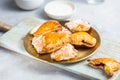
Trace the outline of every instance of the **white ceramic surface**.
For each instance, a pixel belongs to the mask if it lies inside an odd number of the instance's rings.
[[[18,7],[22,8],[20,9],[28,10],[32,10],[37,8],[40,7],[40,6],[43,2],[45,0],[15,0],[16,3]]]
[[[49,2],[45,7],[44,10],[47,15],[51,18],[55,19],[62,20],[69,18],[71,16],[73,16],[71,15],[75,12],[76,8],[74,3],[69,1],[53,1]]]

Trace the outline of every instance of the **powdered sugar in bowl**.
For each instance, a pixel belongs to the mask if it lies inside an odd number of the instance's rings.
[[[49,17],[54,19],[63,20],[69,18],[75,11],[75,4],[73,2],[69,1],[53,1],[51,2],[50,2],[45,6],[44,10]]]

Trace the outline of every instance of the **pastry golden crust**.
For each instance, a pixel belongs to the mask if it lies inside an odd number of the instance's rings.
[[[78,45],[80,46],[83,45],[87,47],[94,47],[96,44],[96,39],[90,35],[86,32],[78,32],[71,34],[71,44]]]
[[[43,40],[44,46],[44,48],[45,46],[44,51],[51,52],[52,52],[58,49],[67,44],[70,40],[70,35],[65,33],[49,32],[51,33],[48,33],[43,36]]]
[[[50,20],[46,22],[41,25],[35,33],[33,33],[34,36],[38,36],[45,33],[54,31],[58,31],[62,29],[62,27],[60,23],[58,21],[54,20]]]
[[[88,22],[84,20],[81,19],[77,20],[72,20],[66,23],[65,22],[65,27],[66,27],[73,32],[86,31],[88,31],[89,30],[91,26],[89,22]]]
[[[114,74],[114,72],[120,69],[120,63],[115,60],[111,58],[95,58],[97,59],[88,60],[90,66],[94,67],[95,68],[100,68],[104,69],[104,71],[108,74],[106,75],[113,76]]]
[[[57,50],[68,43],[70,40],[70,35],[65,33],[50,32],[48,33],[47,33],[43,35],[36,37],[38,38],[33,38],[32,43],[32,44],[38,53],[42,54],[46,53],[50,53],[56,51]]]
[[[51,55],[51,59],[53,59],[57,61],[68,60],[69,60],[76,57],[78,53],[76,49],[75,49],[73,45],[72,47],[72,45],[68,43],[69,44],[67,44],[58,50],[52,53]]]

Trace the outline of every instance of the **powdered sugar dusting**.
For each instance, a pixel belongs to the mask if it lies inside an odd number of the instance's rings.
[[[35,37],[32,39],[32,44],[38,53],[40,53],[42,51],[43,47],[42,38],[42,34],[41,36]]]
[[[76,27],[81,24],[82,25],[83,25],[89,28],[91,27],[90,23],[88,21],[81,19],[75,19],[77,20],[72,20],[65,24],[70,30],[74,28],[75,27]]]
[[[51,54],[51,58],[56,60],[59,61],[64,60],[68,60],[77,56],[77,52],[72,45],[68,43],[68,44],[64,46],[59,50]]]

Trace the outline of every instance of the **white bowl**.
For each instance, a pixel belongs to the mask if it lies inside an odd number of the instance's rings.
[[[74,3],[70,1],[52,1],[48,3],[44,8],[45,13],[51,18],[59,20],[64,20],[68,18],[74,13],[76,8]]]
[[[44,0],[15,0],[17,6],[22,9],[27,10],[32,10],[37,8],[42,4]]]

